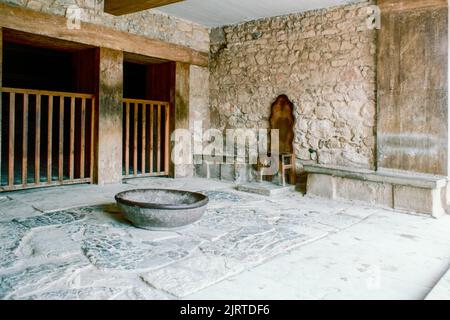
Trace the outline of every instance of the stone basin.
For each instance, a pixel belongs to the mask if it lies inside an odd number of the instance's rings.
[[[143,189],[127,191],[117,194],[115,198],[119,208],[128,220],[132,222],[134,226],[149,230],[163,230],[183,227],[193,223],[201,219],[205,212],[209,201],[208,197],[203,194],[185,191],[158,189]]]

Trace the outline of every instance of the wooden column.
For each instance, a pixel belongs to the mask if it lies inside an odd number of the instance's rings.
[[[97,162],[96,179],[98,184],[102,184],[117,183],[122,181],[122,113],[123,109],[122,105],[123,93],[123,52],[104,48],[99,48],[99,104],[98,121]]]
[[[381,28],[378,34],[378,77],[377,165],[379,169],[392,169],[449,176],[449,124],[448,101],[448,0],[378,0],[381,11]]]
[[[171,133],[176,129],[189,129],[189,122],[190,102],[189,98],[190,94],[190,85],[189,81],[190,75],[190,64],[176,62],[172,64],[172,76],[173,74],[171,93],[171,108],[170,112],[171,116]],[[170,176],[174,178],[178,178],[191,177],[193,174],[193,165],[174,165],[172,161],[170,161]],[[173,149],[173,141],[171,144],[171,149]]]

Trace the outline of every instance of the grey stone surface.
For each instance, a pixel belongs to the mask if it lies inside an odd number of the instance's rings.
[[[0,223],[0,299],[171,299],[195,296],[244,273],[278,260],[290,252],[303,252],[315,244],[354,230],[359,230],[354,237],[360,239],[377,239],[364,247],[377,246],[376,240],[387,238],[408,256],[417,257],[419,253],[429,252],[427,238],[433,239],[433,252],[425,253],[427,268],[421,270],[422,276],[416,280],[419,286],[429,287],[429,276],[424,276],[428,269],[435,273],[441,264],[448,260],[449,241],[444,224],[437,231],[434,219],[394,214],[389,211],[352,203],[305,197],[293,191],[269,197],[235,191],[234,184],[202,179],[139,179],[120,186],[76,186],[61,193],[58,188],[50,190],[37,190],[32,193],[35,207],[48,203],[47,199],[38,197],[41,192],[45,197],[53,196],[53,207],[65,207],[69,198],[84,195],[88,204],[101,193],[104,204],[43,213],[38,216],[23,217]],[[151,232],[133,227],[120,212],[112,200],[116,191],[138,187],[179,189],[205,192],[210,196],[211,202],[205,216],[195,224],[172,232]],[[324,248],[319,246],[323,256],[333,255],[333,244],[326,244]],[[23,193],[15,192],[8,196],[30,202]],[[279,284],[280,295],[289,294],[289,286]],[[294,274],[301,265],[281,266],[282,273],[289,267]],[[386,228],[396,229],[388,234],[383,233]],[[399,237],[391,237],[390,233],[397,233]],[[327,270],[320,263],[319,270]],[[331,258],[322,262],[332,263]],[[397,268],[403,268],[397,260]]]
[[[415,213],[432,215],[437,218],[441,217],[446,213],[447,207],[447,197],[446,193],[447,189],[448,179],[441,176],[435,176],[427,174],[418,174],[402,172],[384,171],[380,172],[358,169],[347,169],[339,167],[305,166],[305,169],[308,174],[307,185],[307,191],[308,195],[323,197],[333,199],[340,199],[366,202],[383,207]]]
[[[84,219],[87,216],[83,213],[67,211],[61,212],[53,212],[44,214],[40,216],[18,219],[14,219],[13,221],[22,225],[28,228],[32,228],[45,227],[59,225],[74,223]]]
[[[229,277],[224,281],[186,297],[187,300],[218,299],[224,300],[273,299],[297,299],[342,300],[350,299],[363,300],[371,299],[392,300],[422,300],[448,269],[450,258],[448,231],[450,227],[450,219],[435,220],[428,217],[407,215],[366,207],[353,206],[344,210],[345,213],[354,215],[369,214],[364,221],[338,232],[329,232],[327,236],[238,275]],[[443,279],[440,298],[448,298],[447,288]],[[323,207],[331,206],[332,202],[314,199]],[[324,214],[323,208],[317,215]],[[439,288],[435,288],[437,295]]]
[[[307,186],[306,190],[308,194],[326,198],[332,199],[336,198],[336,191],[335,178],[331,175],[313,173],[309,173],[307,181]]]
[[[6,221],[4,222],[10,221],[15,218],[28,217],[32,216],[41,215],[42,213],[34,208],[32,205],[13,199],[10,197],[4,196],[6,197],[0,197],[0,222]]]
[[[317,150],[319,163],[368,168],[375,166],[376,86],[376,30],[371,30],[367,27],[368,7],[376,3],[371,1],[252,21],[216,29],[211,32],[213,39],[210,48],[210,90],[211,120],[215,128],[223,129],[242,128],[265,128],[269,127],[270,107],[278,95],[286,94],[293,103],[296,120],[294,145],[297,157],[303,161],[316,161],[309,149]]]
[[[227,258],[213,256],[203,255],[190,258],[180,263],[149,273],[144,274],[141,276],[144,281],[155,288],[169,292],[177,297],[183,297],[198,291],[221,281],[244,270],[242,265],[237,262]]]
[[[433,289],[427,296],[426,300],[450,300],[450,268],[436,285]]]
[[[239,194],[225,191],[204,191],[204,194],[208,196],[211,201],[227,201],[237,203],[244,199]]]
[[[354,200],[359,201],[367,201],[367,202],[385,207],[393,207],[394,200],[393,197],[393,188],[391,184],[357,180],[335,177],[336,191],[336,196],[337,198]]]
[[[84,240],[81,248],[83,252],[92,264],[101,269],[126,270],[149,270],[156,269],[167,266],[176,261],[187,257],[191,252],[197,248],[200,242],[190,239],[186,239],[186,241],[176,240],[168,240],[157,242],[145,242],[124,240],[121,236],[110,234],[104,234],[101,236],[89,238]]]
[[[292,185],[288,185],[284,187],[274,183],[266,182],[254,182],[252,183],[242,184],[237,186],[237,190],[239,191],[258,194],[266,196],[274,196],[295,191],[296,187]]]
[[[220,177],[222,180],[229,181],[233,182],[236,181],[236,172],[235,165],[233,164],[222,164],[220,170],[221,170],[220,175]]]
[[[336,166],[309,165],[305,165],[304,169],[307,173],[316,174],[320,174],[356,180],[395,184],[419,188],[427,188],[432,189],[445,187],[448,181],[447,177],[428,174],[423,174],[411,172],[382,169],[376,171]]]
[[[101,287],[103,288],[93,288],[71,289],[60,289],[52,291],[48,291],[41,294],[29,295],[18,297],[12,297],[12,299],[17,298],[23,300],[105,300],[119,295],[123,291],[116,288]]]
[[[24,226],[15,222],[0,223],[0,254],[1,258],[0,263],[0,268],[5,268],[11,266],[17,259],[15,251],[19,246],[23,236],[25,235],[28,229]]]
[[[197,176],[199,177],[211,179],[220,179],[221,175],[221,166],[220,164],[208,163],[204,162],[202,165],[198,165],[197,168],[198,168],[196,172]]]
[[[88,262],[82,257],[75,257],[77,258],[67,260],[63,262],[52,262],[34,266],[30,266],[25,268],[4,273],[0,271],[0,298],[7,298],[11,295],[16,296],[20,296],[24,294],[29,294],[34,291],[41,290],[46,287],[50,287],[59,281],[63,280],[65,276],[69,275],[77,269],[82,268],[88,265]]]
[[[400,210],[404,210],[419,213],[430,214],[434,217],[438,218],[442,216],[446,213],[442,205],[441,193],[441,189],[432,189],[418,188],[406,186],[394,186],[394,190],[393,194],[394,200],[394,208]]]

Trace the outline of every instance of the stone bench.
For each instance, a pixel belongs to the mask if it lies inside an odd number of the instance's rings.
[[[352,169],[337,167],[330,167],[314,165],[305,165],[304,170],[308,173],[307,190],[308,194],[327,198],[353,200],[368,202],[372,204],[399,210],[417,213],[429,214],[436,218],[446,213],[447,203],[447,193],[448,177],[384,170],[376,171]]]
[[[211,159],[207,156],[198,155],[194,155],[194,159],[201,159],[201,163],[194,165],[194,175],[198,177],[210,179],[222,180],[231,182],[242,183],[253,181],[255,177],[253,173],[253,165],[248,164],[249,160],[250,159],[246,158],[244,163],[227,163],[227,156],[233,159],[237,156],[233,155],[229,156],[225,155],[219,158],[223,161],[216,162]]]

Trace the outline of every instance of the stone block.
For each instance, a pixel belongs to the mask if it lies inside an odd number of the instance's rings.
[[[276,196],[288,194],[295,191],[296,186],[292,185],[287,185],[284,187],[274,183],[266,182],[253,182],[251,183],[242,184],[237,186],[237,190],[239,191],[267,196]]]
[[[220,179],[223,180],[228,181],[232,181],[234,182],[236,178],[236,172],[234,164],[222,164],[220,167]]]
[[[203,164],[198,164],[194,166],[194,176],[200,178],[206,178],[207,176],[207,171],[206,164],[202,163]]]
[[[431,189],[419,188],[407,186],[394,186],[394,209],[409,211],[413,212],[426,214],[430,214],[434,217],[439,217],[446,213],[442,205],[441,193],[441,189]]]
[[[307,182],[307,194],[327,198],[334,199],[336,196],[335,178],[329,175],[315,174],[309,174]]]
[[[381,183],[369,181],[365,181],[350,179],[335,177],[336,197],[349,200],[363,201],[382,206],[392,208],[393,204],[393,188],[391,184],[385,183]]]
[[[304,169],[308,174],[307,193],[328,198],[363,201],[379,206],[387,207],[398,210],[424,214],[428,214],[434,217],[439,217],[445,214],[448,206],[447,202],[448,194],[448,178],[441,176],[427,175],[409,172],[399,172],[383,170],[375,171],[337,167],[329,167],[310,165],[305,165]]]
[[[197,177],[211,179],[220,179],[220,164],[212,164],[205,162],[201,163],[203,164],[195,165],[194,171],[195,169],[195,176]]]
[[[242,183],[248,182],[249,180],[249,165],[245,164],[236,164],[235,167],[235,182]]]

